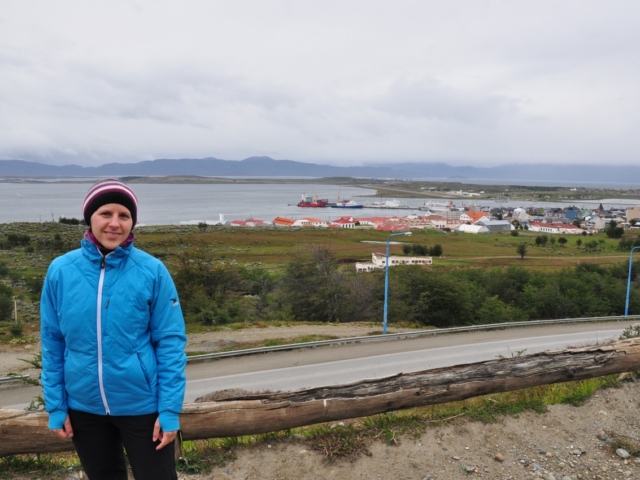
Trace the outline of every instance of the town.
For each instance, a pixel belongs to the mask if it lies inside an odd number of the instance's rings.
[[[211,225],[223,225],[235,227],[309,227],[359,229],[373,229],[392,232],[416,229],[438,229],[449,232],[457,231],[461,233],[484,234],[495,232],[524,230],[553,234],[587,234],[601,232],[613,225],[624,230],[640,227],[640,206],[629,208],[604,209],[601,203],[597,209],[578,208],[574,206],[549,208],[533,207],[526,208],[500,207],[489,208],[472,206],[456,207],[451,205],[426,207],[419,208],[426,210],[424,215],[412,214],[404,216],[373,216],[369,217],[341,216],[331,221],[327,221],[309,216],[291,218],[278,216],[272,221],[253,219],[226,221],[221,213],[219,221]]]

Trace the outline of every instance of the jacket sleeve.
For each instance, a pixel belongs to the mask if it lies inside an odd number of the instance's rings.
[[[64,370],[64,361],[65,341],[60,329],[59,320],[56,307],[56,298],[55,283],[52,279],[52,273],[50,268],[43,285],[40,308],[41,312],[42,373],[41,380],[46,409],[49,414],[48,427],[54,429],[62,428],[67,415],[67,398],[65,389]]]
[[[176,289],[170,274],[161,262],[158,267],[150,318],[151,339],[154,346],[157,364],[158,388],[158,408],[160,424],[163,431],[174,431],[179,430],[179,415],[181,411],[186,387],[186,377],[185,373],[186,359],[185,348],[186,344],[185,325]]]

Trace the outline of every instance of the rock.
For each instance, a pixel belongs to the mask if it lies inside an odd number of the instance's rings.
[[[472,473],[476,472],[476,467],[474,466],[470,466],[468,465],[464,467],[465,472],[468,473]]]
[[[452,459],[456,460],[460,460],[460,457],[458,456],[453,456]]]
[[[545,480],[556,480],[556,477],[551,473],[545,473],[542,478]]]
[[[562,480],[573,480],[572,477],[568,476],[564,476],[563,475]]]
[[[502,454],[498,453],[496,453],[493,458],[497,461],[500,462],[504,462],[504,456]]]
[[[630,454],[624,449],[620,448],[616,450],[616,454],[620,457],[624,459],[628,458]]]
[[[578,456],[580,456],[582,453],[582,451],[577,449],[570,452],[573,453],[571,454]]]

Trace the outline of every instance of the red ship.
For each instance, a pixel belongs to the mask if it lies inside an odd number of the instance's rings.
[[[328,199],[323,199],[313,198],[304,194],[303,193],[301,201],[297,205],[298,207],[317,208],[321,208],[328,207]]]

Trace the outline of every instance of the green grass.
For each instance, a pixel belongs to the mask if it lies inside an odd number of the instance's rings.
[[[7,479],[13,478],[17,475],[23,475],[32,478],[38,477],[57,478],[63,478],[69,475],[70,472],[81,469],[80,462],[75,452],[64,452],[66,453],[52,454],[20,455],[10,456],[0,458],[0,478]]]

